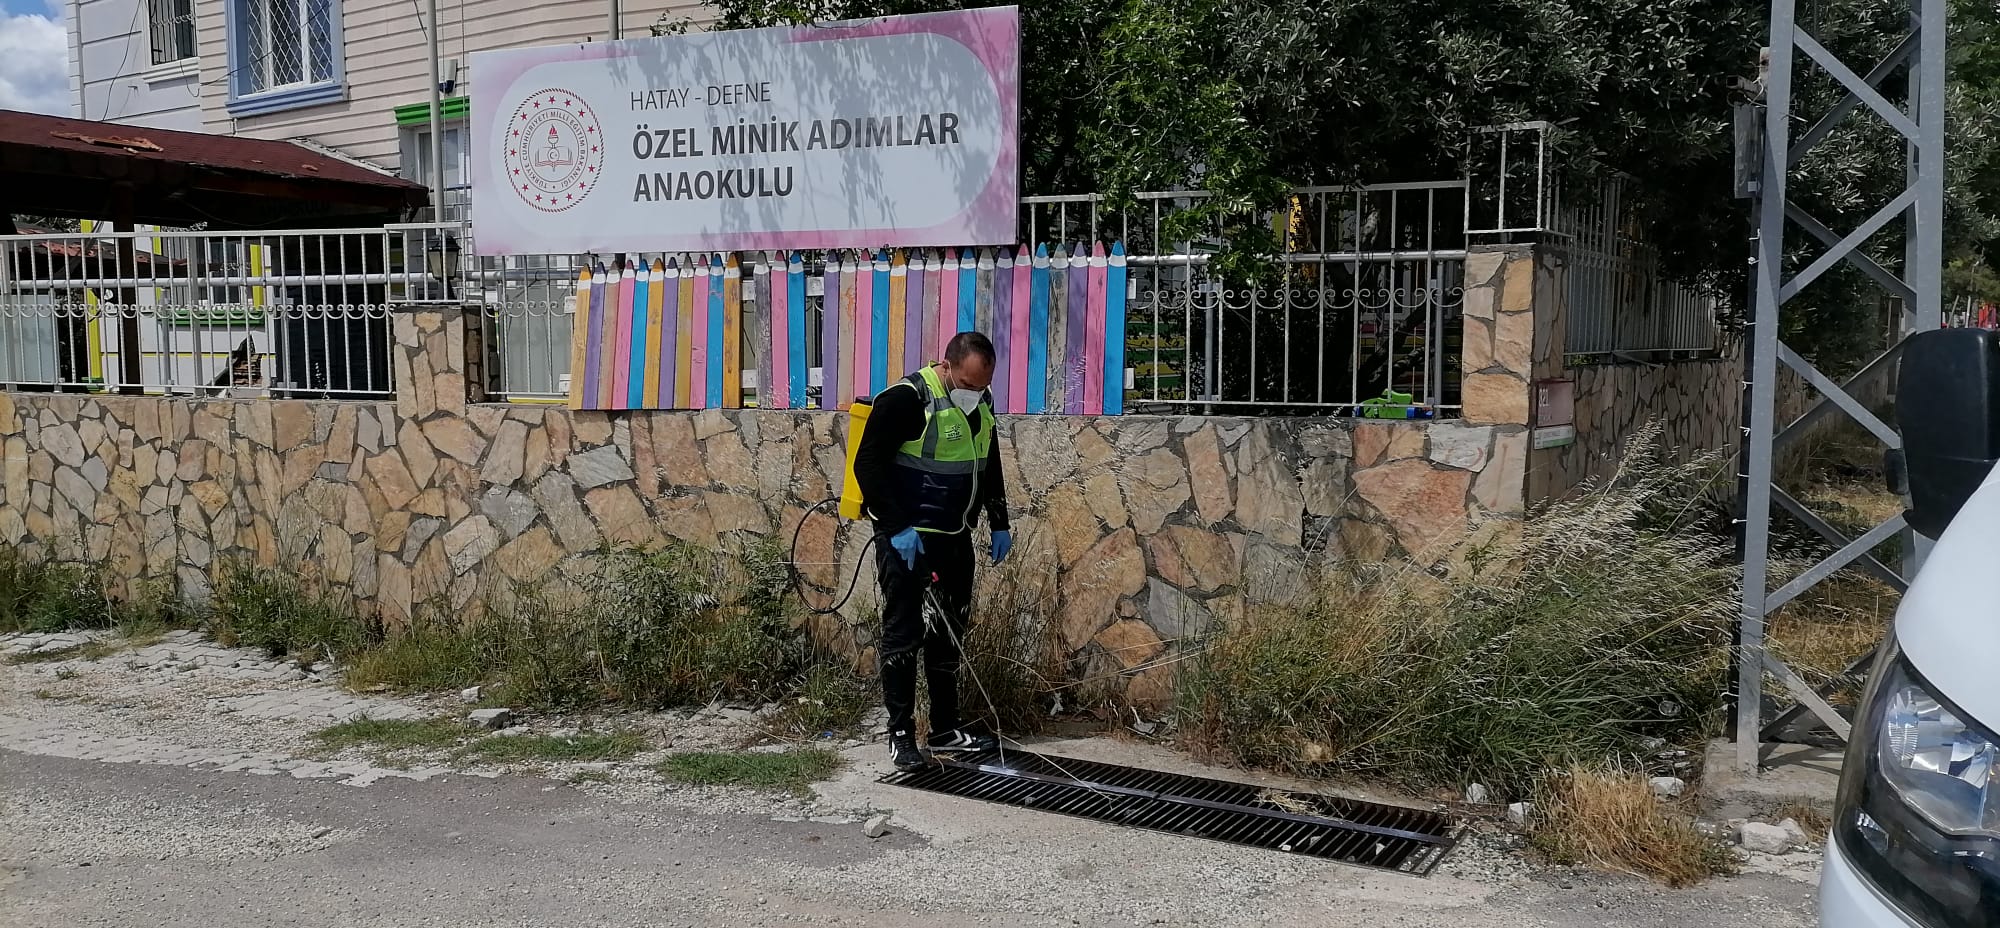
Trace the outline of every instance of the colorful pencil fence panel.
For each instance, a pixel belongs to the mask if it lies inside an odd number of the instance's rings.
[[[1130,277],[1124,243],[1070,242],[1012,248],[716,254],[647,254],[621,264],[592,263],[578,270],[573,300],[570,407],[601,410],[736,408],[841,410],[886,388],[920,366],[942,360],[952,335],[972,328],[987,333],[1000,356],[991,385],[996,410],[1010,414],[1122,415],[1126,409],[1126,330]]]

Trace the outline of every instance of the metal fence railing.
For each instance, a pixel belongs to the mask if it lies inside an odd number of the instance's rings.
[[[1127,309],[1127,356],[1132,372],[1132,404],[1238,411],[1339,411],[1391,392],[1410,398],[1400,402],[1443,410],[1456,409],[1465,247],[1465,183],[1457,182],[1299,188],[1284,203],[1251,216],[1207,210],[1205,192],[1139,193],[1132,209],[1112,212],[1095,197],[1032,197],[1024,201],[1025,241],[1110,238],[1127,242],[1131,294]],[[1231,273],[1218,262],[1228,245],[1227,228],[1270,228],[1273,237],[1262,268]]]
[[[0,386],[18,389],[341,398],[379,397],[393,394],[390,314],[399,303],[455,302],[461,227],[452,224],[254,233],[159,231],[0,236]]]
[[[1123,242],[1128,270],[1125,338],[1129,408],[1323,412],[1343,410],[1393,391],[1407,404],[1448,411],[1459,405],[1457,376],[1465,246],[1463,182],[1302,189],[1274,208],[1249,216],[1210,211],[1205,192],[1138,194],[1127,209],[1112,209],[1101,196],[1025,197],[1021,247],[1075,250],[1094,243]],[[485,308],[490,393],[517,400],[556,399],[567,395],[574,285],[580,271],[600,263],[615,268],[618,255],[527,255],[478,259],[467,289]],[[1248,221],[1273,233],[1262,261],[1231,275],[1221,265],[1229,230]],[[821,377],[821,294],[808,287],[808,363],[816,398]],[[692,256],[634,252],[623,257],[632,263],[688,265]],[[745,281],[753,281],[772,255],[740,254]],[[807,280],[817,282],[827,255],[805,254]],[[757,372],[745,370],[744,385],[754,391]],[[939,260],[937,252],[924,250],[911,260]]]
[[[1624,181],[1614,178],[1601,184],[1594,199],[1586,204],[1567,206],[1554,213],[1551,231],[1564,252],[1566,353],[1571,356],[1705,352],[1719,348],[1718,303],[1714,295],[1673,281],[1661,274],[1657,250],[1642,239],[1623,204]]]
[[[1122,244],[1125,409],[1335,414],[1375,400],[1446,415],[1458,406],[1464,263],[1469,242],[1536,240],[1566,253],[1567,353],[1580,356],[1710,351],[1719,345],[1715,299],[1663,277],[1655,251],[1633,226],[1617,178],[1574,206],[1551,176],[1547,123],[1525,123],[1477,131],[1467,152],[1468,180],[1300,189],[1262,209],[1227,208],[1205,191],[1142,193],[1117,201],[1095,195],[1026,197],[1017,249],[1075,254],[1097,245]],[[465,190],[447,190],[445,220],[370,228],[251,233],[172,231],[55,233],[0,237],[0,387],[299,396],[391,395],[390,319],[397,306],[436,302],[480,307],[488,395],[515,401],[555,401],[568,397],[576,283],[585,268],[720,262],[720,256],[652,254],[472,256]],[[822,363],[821,280],[826,254],[805,252],[807,365],[816,403]],[[746,302],[777,255],[738,253]],[[928,268],[944,256],[936,249],[909,252],[912,268]],[[742,384],[754,397],[759,371],[746,364]],[[992,261],[1002,250],[980,249],[969,262]]]

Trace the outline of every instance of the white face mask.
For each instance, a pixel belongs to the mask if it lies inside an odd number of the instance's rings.
[[[976,410],[983,398],[983,392],[966,389],[952,389],[950,393],[951,402],[964,413],[969,416]]]

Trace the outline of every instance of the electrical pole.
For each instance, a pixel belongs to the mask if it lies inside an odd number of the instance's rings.
[[[440,48],[440,35],[437,0],[426,0],[428,54],[430,67],[429,112],[430,134],[429,138],[430,166],[429,179],[434,222],[443,222],[445,184],[444,179],[442,105],[442,82]]]
[[[1901,448],[1901,437],[1860,399],[1871,380],[1892,375],[1905,334],[1938,328],[1941,310],[1942,232],[1945,139],[1944,84],[1948,0],[1907,0],[1909,17],[1892,51],[1882,59],[1849,64],[1815,38],[1797,16],[1800,0],[1770,0],[1770,57],[1765,75],[1761,170],[1754,217],[1757,225],[1745,416],[1743,491],[1743,578],[1739,627],[1735,736],[1739,768],[1756,771],[1762,742],[1809,715],[1844,740],[1852,729],[1849,721],[1766,647],[1766,618],[1839,570],[1858,567],[1902,593],[1920,566],[1924,545],[1912,545],[1900,572],[1872,557],[1872,548],[1902,533],[1907,524],[1900,513],[1852,539],[1773,483],[1774,461],[1820,417],[1842,412],[1892,450]],[[1782,308],[1823,274],[1843,261],[1874,281],[1906,308],[1893,344],[1843,382],[1835,382],[1780,339]],[[1903,189],[1881,202],[1872,216],[1844,236],[1814,217],[1788,189],[1802,160],[1851,115],[1892,128],[1910,166]],[[1774,506],[1826,540],[1836,550],[1775,589],[1770,588],[1770,531]],[[1833,80],[1845,94],[1829,108],[1816,112],[1794,112],[1793,74],[1800,63]],[[1805,379],[1823,398],[1805,414],[1781,427],[1775,411],[1780,365]],[[1900,218],[1906,258],[1899,270],[1880,265],[1866,246]],[[1767,725],[1761,713],[1765,676],[1774,678],[1797,704]],[[1817,257],[1786,265],[1787,243],[1818,242]],[[1898,73],[1906,78],[1904,100],[1892,103],[1883,90]]]

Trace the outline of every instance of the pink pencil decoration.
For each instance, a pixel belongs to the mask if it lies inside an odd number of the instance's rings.
[[[1088,269],[1086,331],[1084,351],[1085,358],[1084,413],[1088,415],[1102,415],[1104,403],[1104,376],[1106,287],[1108,268],[1108,258],[1102,241],[1092,245]]]
[[[959,265],[956,249],[946,249],[943,255],[942,271],[938,276],[938,298],[934,305],[937,320],[936,329],[939,335],[934,345],[934,358],[943,358],[948,341],[956,334],[959,275],[957,271]]]
[[[850,407],[856,395],[856,346],[867,337],[856,335],[857,318],[866,314],[857,312],[858,286],[857,274],[858,265],[852,252],[840,254],[839,324],[842,337],[836,357],[836,408],[845,409]]]
[[[789,314],[786,309],[789,303],[789,276],[786,272],[787,254],[777,251],[773,256],[770,271],[766,280],[771,290],[770,307],[770,337],[766,365],[770,373],[764,385],[767,389],[760,391],[760,407],[773,409],[790,409],[789,389],[791,373],[789,368],[790,352]]]
[[[939,253],[933,251],[925,255],[924,297],[922,307],[927,337],[923,345],[922,361],[926,363],[942,358],[942,346],[951,334],[944,332],[944,318],[939,311],[944,276]]]
[[[1008,387],[1006,394],[1006,411],[1017,415],[1028,410],[1028,308],[1034,299],[1034,265],[1030,259],[1021,263],[1028,264],[1028,286],[1022,289],[1028,296],[1028,302],[1016,302],[1009,300],[1005,310],[994,315],[994,327],[1006,331],[1006,355],[1002,359],[1006,364],[1006,380]],[[1022,254],[1026,254],[1026,248],[1022,248]]]
[[[707,311],[710,301],[711,287],[715,284],[714,269],[710,264],[708,255],[699,255],[692,259],[696,264],[694,305],[683,310],[692,314],[692,338],[690,390],[692,395],[686,401],[687,408],[706,409],[710,400],[707,394],[708,342],[709,315]]]
[[[865,251],[858,254],[854,304],[856,308],[852,339],[854,363],[852,391],[856,397],[873,396],[873,349],[875,337],[873,328],[874,284],[875,278],[873,257]]]
[[[1008,400],[1009,411],[1016,413],[1026,412],[1026,387],[1028,372],[1028,351],[1030,306],[1032,298],[1033,262],[1024,246],[1012,269],[1013,281],[1008,307],[995,308],[996,326],[1003,320],[1009,327],[1010,341],[1013,347],[1008,360],[1010,365],[1010,382],[1015,385]]]
[[[617,302],[617,327],[613,335],[614,363],[613,375],[604,385],[607,389],[602,409],[621,409],[629,407],[629,380],[631,329],[637,274],[634,266],[629,263],[621,270]]]

